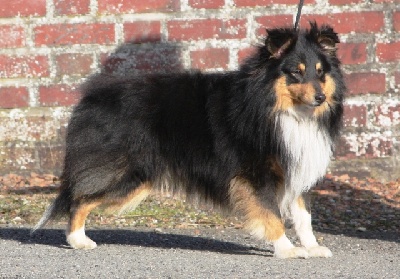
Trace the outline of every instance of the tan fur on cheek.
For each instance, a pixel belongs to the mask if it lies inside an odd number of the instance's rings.
[[[276,81],[275,86],[275,91],[277,100],[275,106],[275,111],[286,111],[294,106],[302,103],[310,105],[314,102],[315,90],[312,84],[308,83],[304,84],[295,84],[287,85],[286,81],[286,77],[282,76]]]
[[[275,84],[275,90],[277,101],[275,107],[275,111],[286,111],[294,106],[302,103],[311,105],[314,100],[315,90],[312,84],[309,83],[305,84],[301,84],[297,83],[295,84],[287,85],[285,76],[279,78]]]
[[[304,84],[293,84],[288,86],[288,89],[294,102],[294,104],[299,104],[303,103],[308,105],[312,105],[314,103],[315,97],[315,90],[314,86],[310,83],[306,83]]]
[[[319,116],[320,116],[327,111],[329,111],[330,107],[334,105],[333,95],[334,95],[336,89],[336,85],[334,79],[328,74],[326,74],[325,78],[325,82],[321,82],[320,85],[323,93],[324,93],[326,97],[326,101],[320,106],[315,109],[314,115],[318,117]]]
[[[282,76],[282,77],[278,78],[276,82],[274,87],[276,96],[276,103],[274,109],[276,111],[286,111],[290,108],[294,106],[293,100],[292,98],[286,82],[286,77]]]

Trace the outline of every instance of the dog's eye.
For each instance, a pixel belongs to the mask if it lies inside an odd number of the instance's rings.
[[[319,68],[316,70],[316,72],[318,77],[322,77],[324,74],[324,73],[323,69]]]
[[[292,70],[290,73],[293,77],[297,78],[301,78],[303,75],[301,70],[297,69],[296,70]]]

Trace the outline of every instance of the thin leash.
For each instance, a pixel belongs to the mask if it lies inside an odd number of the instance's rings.
[[[297,30],[299,29],[299,23],[301,15],[301,11],[304,3],[304,0],[299,0],[298,9],[296,17],[295,26],[294,24],[294,29]]]

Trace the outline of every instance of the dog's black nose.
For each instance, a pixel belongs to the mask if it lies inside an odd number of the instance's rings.
[[[326,99],[326,96],[325,95],[321,93],[317,93],[315,96],[315,100],[318,104],[322,104]]]

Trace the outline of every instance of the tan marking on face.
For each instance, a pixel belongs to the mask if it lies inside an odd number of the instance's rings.
[[[298,70],[300,71],[302,75],[304,75],[306,71],[306,65],[302,63],[301,62],[298,66]]]
[[[289,90],[288,89],[285,76],[283,76],[279,78],[278,79],[275,83],[276,103],[274,109],[276,111],[286,111],[290,108],[294,106],[294,101]]]
[[[288,86],[289,90],[292,94],[292,96],[295,96],[300,102],[308,105],[312,105],[313,104],[315,100],[315,96],[316,92],[314,86],[310,83],[306,83],[302,84],[297,84],[293,86],[292,85]]]
[[[296,105],[302,104],[312,105],[315,100],[315,89],[313,85],[309,83],[302,84],[298,83],[287,85],[286,82],[286,77],[282,76],[277,81],[275,84],[275,89],[277,100],[274,110],[277,111],[286,111],[290,108]]]
[[[231,180],[230,185],[229,194],[230,200],[235,210],[245,216],[245,228],[250,231],[251,234],[261,239],[265,238],[270,241],[278,240],[285,232],[284,224],[279,216],[271,210],[262,206],[258,198],[255,193],[254,189],[247,180],[239,177],[237,177]]]
[[[317,71],[321,71],[322,69],[322,65],[320,62],[316,64],[315,68]]]
[[[317,117],[320,116],[330,109],[329,105],[330,106],[334,106],[334,102],[333,97],[334,94],[336,89],[336,85],[334,80],[329,74],[325,74],[325,82],[320,82],[320,84],[322,91],[325,95],[326,97],[326,101],[318,107],[315,110],[313,115]]]

